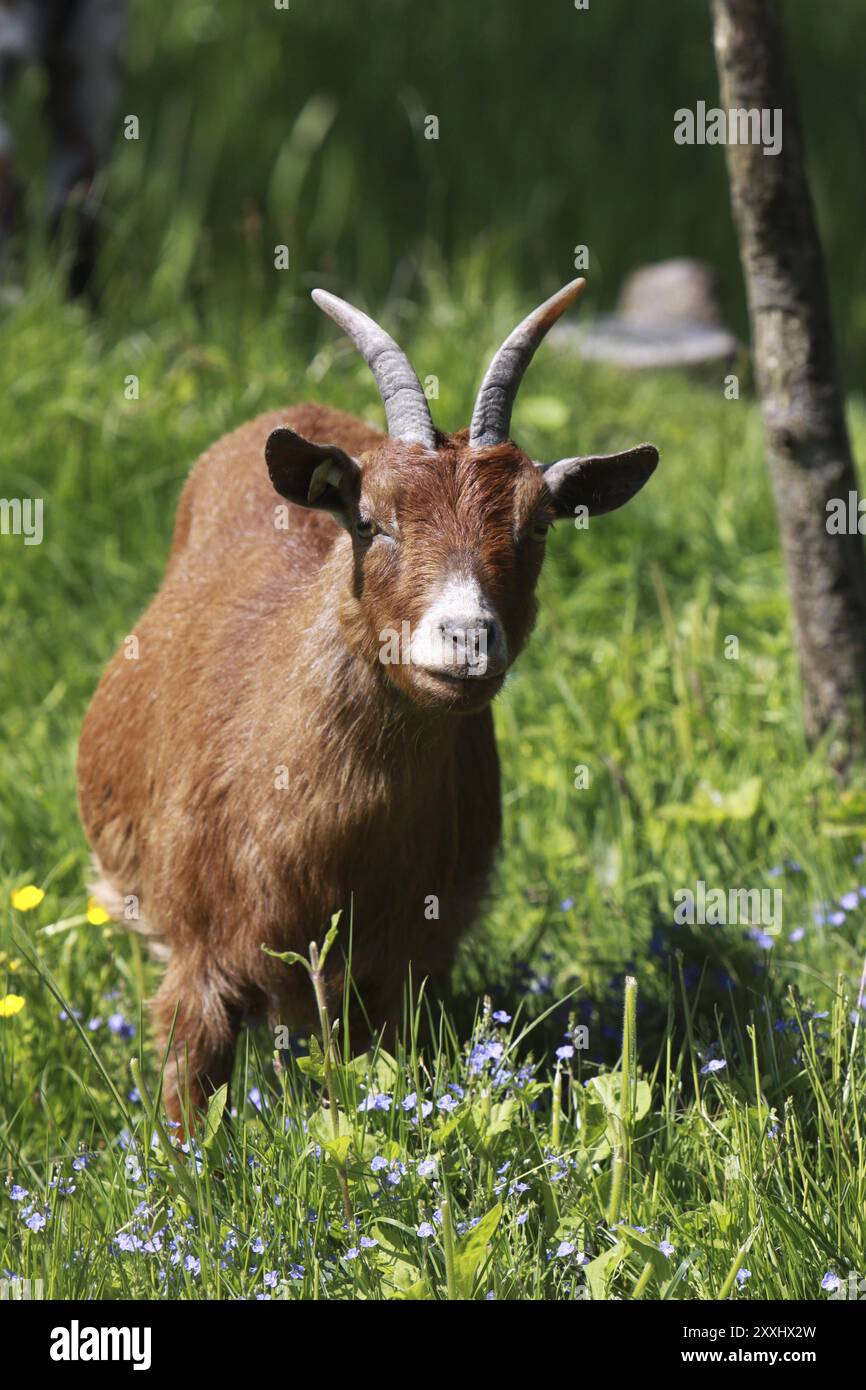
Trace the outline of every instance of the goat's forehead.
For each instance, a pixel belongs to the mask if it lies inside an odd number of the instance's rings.
[[[466,448],[441,449],[434,453],[419,450],[396,461],[381,452],[369,456],[362,464],[362,491],[372,503],[386,504],[396,511],[435,511],[445,506],[487,514],[530,509],[537,503],[543,488],[540,472],[524,454],[514,446],[506,445],[500,449],[479,451]]]

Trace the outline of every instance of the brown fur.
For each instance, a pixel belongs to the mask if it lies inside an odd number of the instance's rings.
[[[278,1016],[296,1028],[313,1024],[312,997],[305,973],[264,956],[260,944],[306,953],[310,939],[321,939],[332,913],[354,914],[352,977],[374,1025],[396,1021],[410,961],[416,980],[448,971],[458,939],[476,915],[500,832],[499,772],[489,701],[502,681],[483,681],[479,692],[430,695],[408,666],[383,666],[378,658],[381,629],[417,621],[429,590],[456,556],[483,581],[501,611],[512,661],[530,634],[543,545],[525,532],[546,501],[541,474],[514,444],[473,452],[462,435],[440,438],[437,453],[391,440],[339,411],[307,405],[260,417],[215,443],[196,464],[183,492],[166,577],[137,627],[139,659],[117,652],[104,675],[85,720],[78,759],[81,816],[111,896],[132,894],[170,960],[153,1008],[160,1043],[164,1046],[176,1012],[175,1056],[188,1049],[191,1102],[201,1105],[206,1087],[229,1079],[241,1016]],[[267,435],[283,423],[313,440],[339,446],[362,462],[362,492],[378,515],[400,512],[401,546],[361,549],[329,515],[290,505],[288,530],[273,525],[278,498],[263,463]],[[337,948],[330,957],[328,990],[335,1006],[343,989],[343,961]],[[166,1104],[175,1117],[181,1112],[177,1088],[169,1085]],[[439,897],[439,920],[425,917],[425,898]],[[287,769],[288,790],[276,787],[279,768]]]

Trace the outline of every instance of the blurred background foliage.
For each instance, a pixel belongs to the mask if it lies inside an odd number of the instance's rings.
[[[441,267],[475,263],[477,295],[493,297],[507,284],[529,302],[572,276],[575,245],[590,247],[591,312],[611,306],[624,273],[636,263],[674,255],[699,255],[720,267],[734,327],[745,331],[744,304],[727,197],[723,149],[675,146],[673,111],[718,99],[707,6],[699,0],[592,0],[589,11],[577,11],[572,0],[499,0],[470,5],[463,0],[292,0],[286,11],[262,0],[133,0],[123,101],[108,181],[103,310],[129,328],[172,310],[181,296],[219,309],[230,331],[273,307],[314,322],[301,292],[318,280],[381,309],[384,301],[417,300]],[[866,98],[862,74],[866,13],[862,0],[834,0],[831,5],[782,0],[804,109],[813,184],[836,299],[839,345],[850,387],[866,361],[866,298],[851,291],[866,281],[866,187],[862,175]],[[26,106],[40,101],[40,76],[31,71],[9,112],[29,160],[39,160],[40,122],[27,119]],[[288,245],[292,272],[274,276],[273,247]],[[121,116],[138,115],[140,139],[124,139]],[[439,140],[424,138],[427,115],[439,118]]]

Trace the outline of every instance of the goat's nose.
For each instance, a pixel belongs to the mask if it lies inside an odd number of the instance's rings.
[[[482,675],[487,674],[491,666],[497,665],[502,641],[498,622],[491,616],[470,617],[444,617],[439,624],[439,636],[442,647],[443,665],[457,667],[469,674]]]

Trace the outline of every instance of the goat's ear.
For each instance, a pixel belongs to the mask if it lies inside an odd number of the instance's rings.
[[[566,458],[542,468],[544,480],[553,501],[557,517],[572,517],[578,505],[586,507],[589,515],[599,515],[616,509],[628,502],[645,484],[654,471],[658,462],[658,451],[651,444],[642,444],[624,452],[610,455]]]
[[[297,505],[330,512],[347,529],[360,492],[360,467],[357,461],[339,447],[311,442],[285,425],[271,432],[265,447],[265,457],[271,482],[278,493]]]

